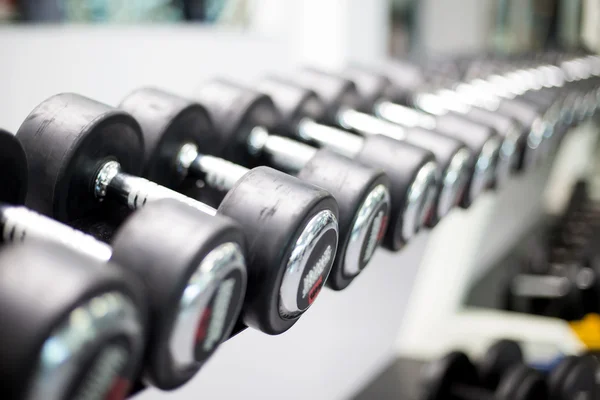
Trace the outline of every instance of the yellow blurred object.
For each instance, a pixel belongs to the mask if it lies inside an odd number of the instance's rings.
[[[575,334],[588,349],[593,350],[600,350],[600,315],[596,314],[587,314],[582,320],[570,322],[570,326]]]

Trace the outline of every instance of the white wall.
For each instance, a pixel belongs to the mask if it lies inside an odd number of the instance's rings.
[[[491,29],[493,22],[492,10],[495,0],[418,0],[419,10],[417,22],[417,45],[425,51],[444,54],[450,54],[454,52],[473,52],[486,49],[491,37]]]

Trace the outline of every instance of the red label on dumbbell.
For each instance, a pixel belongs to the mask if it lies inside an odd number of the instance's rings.
[[[234,270],[225,276],[216,290],[207,307],[202,314],[196,332],[195,355],[195,359],[200,362],[206,360],[214,351],[222,341],[226,339],[225,335],[229,332],[236,319],[239,306],[243,300],[243,294],[242,287],[243,278],[240,270]]]
[[[102,347],[87,365],[82,365],[81,370],[86,372],[76,381],[79,383],[74,386],[70,396],[65,397],[71,399],[123,400],[128,395],[131,383],[130,379],[133,374],[136,367],[131,361],[131,353],[129,347],[121,340],[113,341]]]
[[[299,310],[305,310],[313,303],[325,283],[330,271],[335,257],[337,238],[336,230],[330,229],[323,235],[315,246],[306,263],[301,278],[297,294],[297,302]]]
[[[364,269],[371,259],[376,249],[386,233],[389,214],[388,202],[379,206],[375,213],[369,225],[365,239],[363,242],[363,246],[361,250],[359,264],[360,270]]]

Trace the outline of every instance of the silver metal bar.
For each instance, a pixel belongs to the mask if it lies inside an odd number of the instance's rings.
[[[197,158],[192,163],[189,168],[190,172],[203,177],[204,182],[209,186],[218,190],[227,191],[231,189],[245,174],[249,172],[248,168],[241,166],[220,158],[208,155],[199,154]]]
[[[427,129],[435,129],[437,124],[434,116],[421,111],[387,101],[382,101],[375,104],[374,109],[375,115],[383,119],[405,127],[421,127]]]
[[[350,158],[355,157],[360,151],[364,143],[364,139],[359,136],[350,133],[337,128],[331,127],[321,124],[309,119],[302,119],[298,125],[298,131],[300,136],[305,139],[315,141],[321,146],[331,148],[340,153]]]
[[[255,127],[249,136],[248,141],[249,152],[254,155],[264,154],[268,155],[272,164],[279,168],[291,173],[295,173],[301,170],[315,155],[318,150],[311,146],[288,138],[269,134],[265,127]]]
[[[569,291],[571,287],[569,280],[567,277],[552,276],[532,275],[528,274],[520,274],[512,281],[511,288],[512,293],[516,296],[543,298],[557,298],[565,296]]]
[[[216,215],[217,210],[207,205],[175,191],[159,185],[143,178],[137,177],[121,172],[120,165],[115,161],[109,161],[100,169],[95,182],[95,194],[100,201],[106,197],[111,195],[119,199],[132,210],[135,210],[142,207],[149,202],[164,199],[173,199],[189,205],[209,215]]]
[[[0,208],[0,232],[4,242],[21,242],[31,239],[40,239],[55,242],[90,256],[93,258],[102,262],[106,262],[112,257],[112,249],[108,244],[101,242],[93,237],[50,218],[42,215],[23,207],[4,206]]]
[[[337,118],[341,127],[358,132],[364,135],[375,135],[379,134],[398,140],[404,140],[406,137],[406,131],[402,126],[368,114],[351,109],[342,109],[338,114]]]

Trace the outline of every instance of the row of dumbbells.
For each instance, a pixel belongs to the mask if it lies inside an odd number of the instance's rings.
[[[548,232],[533,239],[528,245],[518,272],[509,282],[507,294],[507,309],[515,311],[542,315],[569,320],[578,320],[590,313],[600,313],[600,252],[598,245],[600,238],[600,204],[589,197],[586,183],[582,181],[575,186],[569,203],[564,213],[549,227]]]
[[[598,379],[600,368],[597,358],[591,354],[563,356],[543,365],[526,365],[523,353],[518,343],[511,340],[500,340],[489,347],[484,356],[475,363],[463,352],[454,351],[427,365],[424,371],[421,400],[556,400],[597,399],[600,395],[600,388]]]
[[[75,94],[60,94],[41,103],[30,113],[15,135],[0,133],[0,186],[2,247],[0,275],[0,373],[4,398],[51,399],[74,398],[91,395],[123,397],[140,371],[146,384],[169,390],[188,382],[230,332],[248,326],[274,335],[288,330],[311,305],[324,285],[336,290],[344,289],[367,265],[379,245],[396,252],[421,229],[433,226],[456,206],[467,207],[482,192],[499,186],[510,176],[531,167],[550,154],[566,127],[596,112],[598,101],[589,109],[564,102],[575,93],[582,98],[596,93],[597,59],[589,56],[566,57],[560,64],[536,64],[540,74],[560,69],[565,79],[533,100],[524,96],[544,90],[533,84],[519,94],[485,92],[504,107],[492,110],[464,102],[463,110],[425,111],[433,98],[445,103],[449,87],[430,93],[412,90],[386,76],[353,67],[354,78],[307,69],[289,77],[269,77],[252,88],[221,80],[203,86],[194,101],[157,89],[137,89],[115,108]],[[564,65],[584,65],[589,75],[576,76]],[[407,67],[395,64],[402,78],[409,74]],[[390,87],[403,93],[402,97],[390,98]],[[570,113],[579,116],[575,122],[562,117]],[[514,69],[507,66],[506,80]]]

